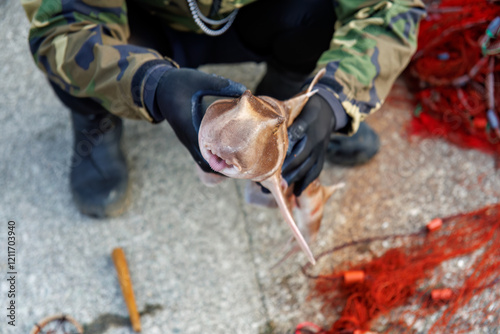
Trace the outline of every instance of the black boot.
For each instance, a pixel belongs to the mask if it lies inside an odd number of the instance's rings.
[[[326,158],[332,163],[347,166],[353,166],[360,165],[369,161],[378,152],[380,145],[379,137],[372,128],[367,125],[366,123],[362,122],[357,132],[353,136],[349,137],[338,135],[332,135],[327,149]]]
[[[74,135],[74,147],[70,182],[73,198],[77,206],[82,213],[97,218],[111,217],[120,215],[125,209],[130,201],[129,180],[126,160],[120,146],[123,129],[122,119],[109,113],[86,115],[72,111],[71,115],[72,119]]]

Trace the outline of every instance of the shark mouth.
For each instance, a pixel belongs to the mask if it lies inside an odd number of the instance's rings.
[[[229,164],[223,159],[212,152],[213,151],[208,150],[209,156],[208,162],[210,166],[215,172],[219,172],[225,169],[226,168],[231,168],[234,166],[230,164]]]

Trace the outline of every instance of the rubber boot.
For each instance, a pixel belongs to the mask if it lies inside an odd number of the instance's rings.
[[[332,135],[328,147],[326,155],[327,160],[332,163],[345,166],[354,166],[364,164],[374,157],[380,148],[380,142],[379,137],[371,127],[362,121],[358,130],[354,135],[349,137],[338,135]]]
[[[74,147],[70,177],[71,190],[74,201],[81,212],[86,215],[97,218],[114,217],[120,215],[126,208],[130,201],[129,176],[125,157],[121,149],[120,144],[123,131],[123,124],[120,118],[109,113],[104,113],[92,115],[85,115],[73,111],[71,115],[74,134]]]

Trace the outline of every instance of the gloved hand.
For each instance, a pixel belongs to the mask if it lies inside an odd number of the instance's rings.
[[[237,97],[243,94],[246,89],[244,85],[219,76],[207,74],[198,70],[190,69],[171,69],[163,74],[156,89],[155,96],[155,103],[158,110],[169,123],[179,139],[189,151],[194,159],[205,172],[213,172],[209,165],[202,156],[199,148],[198,139],[198,133],[200,124],[205,112],[202,107],[201,101],[204,96],[216,96]]]
[[[299,197],[302,192],[312,181],[318,177],[323,167],[325,156],[331,133],[335,126],[336,120],[331,105],[320,95],[316,94],[311,97],[300,114],[288,130],[289,145],[286,158],[282,168],[282,175],[289,185],[294,184],[294,194]]]

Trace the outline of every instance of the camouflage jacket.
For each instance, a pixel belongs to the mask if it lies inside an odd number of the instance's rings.
[[[142,65],[153,60],[165,59],[157,51],[127,44],[129,33],[125,0],[20,0],[31,23],[29,35],[30,48],[37,66],[46,73],[49,79],[74,96],[79,97],[91,97],[112,113],[125,117],[153,121],[144,104],[141,93],[133,81],[135,75]],[[353,133],[365,117],[380,107],[397,77],[407,65],[416,48],[419,21],[424,14],[424,4],[419,0],[333,0],[336,13],[335,31],[330,47],[319,59],[318,66],[327,68],[327,74],[321,81],[340,101],[346,112],[352,120],[348,132]],[[175,29],[197,30],[185,0],[144,0],[140,2],[153,14],[163,18]],[[255,0],[222,0],[217,17],[223,16]],[[208,15],[213,0],[197,0],[203,15]]]

